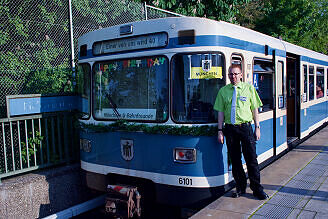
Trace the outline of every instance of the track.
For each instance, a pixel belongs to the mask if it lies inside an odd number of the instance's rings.
[[[64,210],[55,214],[45,217],[45,219],[64,219],[68,218],[81,219],[97,218],[98,219],[110,219],[114,217],[105,211],[105,196],[101,196],[94,199],[78,205],[72,207]],[[189,209],[184,209],[153,203],[147,206],[146,206],[141,217],[141,218],[150,219],[156,218],[161,219],[167,218],[174,219],[187,218],[191,216],[196,212]],[[137,216],[133,218],[138,218]]]

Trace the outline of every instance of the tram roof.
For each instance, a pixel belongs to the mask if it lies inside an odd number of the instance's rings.
[[[269,47],[285,51],[299,55],[304,55],[318,59],[328,61],[328,56],[287,42],[264,34],[238,25],[222,21],[217,21],[205,18],[193,17],[166,17],[168,18],[163,18],[139,21],[118,25],[96,30],[85,34],[79,38],[79,45],[88,44],[88,47],[92,47],[92,44],[97,41],[116,39],[159,32],[167,32],[170,38],[178,37],[178,31],[183,30],[195,30],[196,36],[207,35],[216,35],[225,36],[239,40],[242,42],[249,42],[264,45],[268,45]],[[133,25],[133,33],[125,36],[120,36],[120,27],[125,25]]]

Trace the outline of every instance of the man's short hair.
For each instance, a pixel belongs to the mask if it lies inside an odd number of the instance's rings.
[[[231,73],[231,70],[234,68],[239,68],[241,71],[242,74],[242,68],[240,64],[231,64],[231,65],[228,70],[228,73]]]

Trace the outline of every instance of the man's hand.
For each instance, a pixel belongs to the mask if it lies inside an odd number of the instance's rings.
[[[218,142],[222,144],[224,143],[224,136],[222,130],[224,118],[224,112],[220,112],[219,110],[218,115],[218,130],[219,128],[218,133]]]
[[[254,123],[255,125],[255,129],[254,136],[256,141],[258,141],[260,138],[260,126],[259,119],[258,110],[257,108],[252,111]]]
[[[254,134],[255,136],[256,141],[260,140],[260,128],[257,128],[256,126]]]
[[[224,143],[224,136],[222,131],[218,131],[218,142],[222,144]]]

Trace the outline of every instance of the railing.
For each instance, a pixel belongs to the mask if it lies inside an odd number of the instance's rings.
[[[2,178],[42,168],[70,162],[75,162],[79,160],[79,149],[78,134],[74,126],[73,115],[72,113],[57,113],[55,114],[36,115],[24,117],[0,119],[0,183]]]

